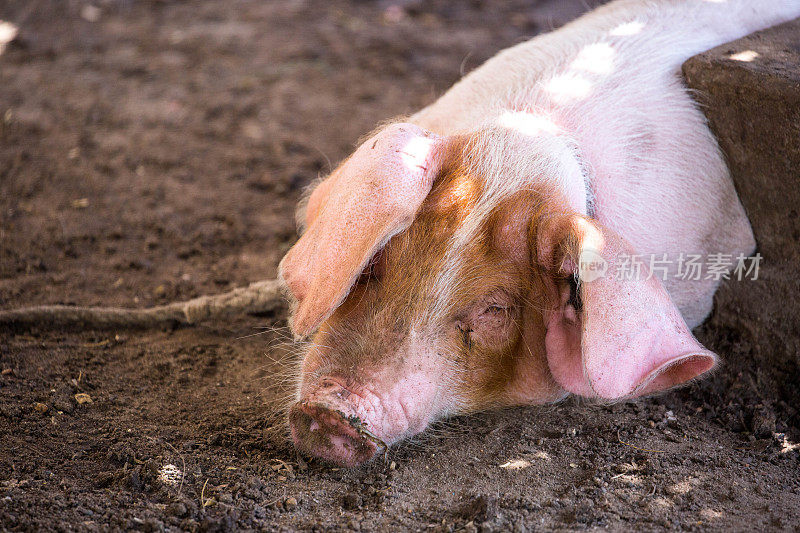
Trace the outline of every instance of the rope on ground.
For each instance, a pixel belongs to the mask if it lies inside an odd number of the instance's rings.
[[[183,302],[179,302],[142,309],[134,309],[107,307],[81,307],[61,305],[48,305],[0,311],[0,326],[31,326],[44,327],[81,326],[90,329],[121,328],[154,328],[172,325],[193,325],[205,320],[222,318],[236,315],[265,313],[280,307],[284,301],[279,280],[266,280],[252,283],[248,286],[217,295],[199,297]]]

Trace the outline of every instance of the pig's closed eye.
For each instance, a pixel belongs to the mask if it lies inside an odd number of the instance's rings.
[[[497,302],[495,298],[491,298],[489,303],[485,302],[476,304],[467,312],[460,319],[457,327],[463,343],[466,349],[471,350],[476,344],[488,348],[497,347],[509,340],[510,328],[514,322],[515,311],[512,306]]]
[[[486,307],[482,314],[485,315],[503,315],[508,312],[508,308],[504,306],[498,305],[491,305]]]
[[[461,334],[462,340],[467,349],[472,349],[472,339],[471,335],[473,331],[470,327],[467,326],[457,325],[457,328]]]

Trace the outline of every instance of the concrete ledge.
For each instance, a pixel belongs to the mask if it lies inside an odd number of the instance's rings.
[[[721,46],[690,59],[682,66],[687,85],[693,90],[728,161],[735,185],[753,226],[763,263],[759,281],[729,282],[718,293],[716,310],[707,329],[734,329],[729,346],[717,347],[730,361],[738,356],[746,368],[758,368],[758,360],[771,363],[768,368],[782,368],[783,379],[797,382],[800,368],[800,19]],[[796,389],[787,396],[800,397]]]
[[[684,64],[683,69],[688,86],[697,91],[697,97],[726,156],[738,191],[755,231],[761,253],[771,262],[791,253],[794,258],[800,255],[800,108],[800,19],[792,22],[757,33],[694,57]]]

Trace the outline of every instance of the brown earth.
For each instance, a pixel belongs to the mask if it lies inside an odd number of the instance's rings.
[[[711,378],[657,398],[609,406],[568,401],[556,406],[520,408],[450,420],[366,466],[351,470],[335,469],[299,458],[286,439],[279,407],[291,393],[292,349],[286,346],[286,312],[168,331],[0,330],[0,531],[125,529],[158,530],[509,530],[796,530],[800,524],[800,462],[790,444],[800,437],[798,359],[773,356],[780,340],[738,311],[738,305],[767,297],[783,308],[790,297],[734,282],[723,287],[714,316],[696,334],[727,361]],[[303,186],[348,154],[358,139],[382,120],[420,108],[496,51],[574,17],[584,2],[486,1],[379,2],[106,0],[91,5],[80,0],[7,0],[0,4],[0,19],[19,23],[22,32],[0,57],[0,309],[47,303],[147,306],[222,291],[275,275],[277,262],[295,238],[292,212]],[[166,464],[179,468],[175,485],[158,479]]]

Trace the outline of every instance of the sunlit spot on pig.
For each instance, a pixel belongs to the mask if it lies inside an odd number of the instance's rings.
[[[545,84],[545,91],[550,95],[554,102],[561,104],[566,104],[587,98],[592,93],[592,82],[584,77],[573,72],[569,72],[553,78]]]
[[[595,43],[584,47],[573,62],[570,68],[574,70],[580,70],[596,74],[608,74],[613,70],[614,64],[614,59],[616,52],[610,44],[606,43]]]
[[[584,235],[582,251],[586,250],[601,251],[603,248],[605,240],[602,234],[598,229],[585,219],[581,217],[575,217],[573,223],[577,226],[581,234]]]
[[[645,23],[637,20],[632,21],[621,24],[610,31],[609,35],[617,37],[622,36],[631,36],[639,34],[645,27]]]
[[[0,54],[2,54],[9,43],[13,41],[18,35],[18,27],[11,23],[6,21],[0,20]]]
[[[520,133],[531,137],[538,136],[544,133],[551,134],[559,133],[560,129],[549,117],[531,113],[519,111],[505,111],[499,118],[498,123],[503,127],[514,130]]]
[[[466,174],[455,177],[452,181],[452,185],[447,191],[443,193],[439,202],[440,207],[453,207],[460,210],[466,209],[472,205],[479,193],[479,187],[474,178]]]
[[[401,157],[400,158],[404,165],[411,169],[425,168],[427,161],[432,150],[436,143],[436,139],[418,136],[411,139],[399,152]]]
[[[735,61],[744,62],[751,62],[760,56],[758,52],[751,50],[741,52],[732,54],[728,56],[728,58]]]

